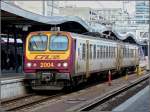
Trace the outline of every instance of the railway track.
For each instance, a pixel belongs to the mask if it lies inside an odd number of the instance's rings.
[[[148,80],[150,76],[150,74],[146,75],[146,76],[136,80],[133,82],[128,83],[130,84],[125,84],[125,85],[116,89],[105,94],[101,96],[96,97],[96,98],[89,101],[87,101],[74,107],[71,107],[73,108],[66,110],[70,112],[78,111],[76,112],[83,111],[89,111],[105,103],[111,99],[122,94],[132,88],[136,86],[137,86],[143,82]]]
[[[5,99],[1,101],[1,104],[5,105],[5,104],[19,100],[25,98],[35,95],[36,94],[28,94],[21,96],[8,99]]]
[[[4,101],[1,103],[3,108],[7,111],[16,111],[25,110],[31,108],[35,106],[36,108],[36,105],[40,105],[43,102],[45,102],[59,97],[65,95],[65,93],[57,93],[54,95],[48,95],[50,96],[42,95],[32,94],[21,97],[15,99],[11,99],[6,101]],[[75,109],[76,112],[76,110],[78,111],[87,110],[91,108],[94,108],[94,104],[95,106],[100,104],[101,103],[106,101],[110,98],[118,94],[119,94],[119,90],[121,94],[121,91],[124,91],[145,80],[149,77],[149,75],[147,76],[148,75],[144,76],[144,78],[140,79],[136,80],[138,81],[132,82],[131,81],[130,85],[126,85],[121,87],[120,88],[113,91],[108,94],[106,94],[103,96],[99,98],[97,98],[93,101],[90,101],[90,104],[88,104],[84,105],[77,109]],[[84,89],[90,87],[92,86],[86,86],[88,87],[82,88],[80,89]],[[91,85],[94,86],[95,86],[95,84]],[[75,92],[77,92],[76,90]],[[74,112],[74,109],[73,110]]]
[[[48,96],[42,95],[38,95],[32,94],[21,97],[14,99],[9,100],[1,102],[1,104],[4,109],[4,110],[9,111],[14,111],[22,109],[28,107],[30,107],[36,104],[49,100],[57,97],[61,95],[62,95],[62,93],[58,93],[58,94]]]

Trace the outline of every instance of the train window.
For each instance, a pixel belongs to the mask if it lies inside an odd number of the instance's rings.
[[[33,35],[29,41],[29,50],[32,51],[45,51],[47,47],[47,45],[48,37],[45,35]]]
[[[115,59],[115,47],[113,47],[113,56]]]
[[[103,58],[105,58],[105,52],[106,54],[105,50],[105,46],[103,46]]]
[[[90,59],[92,59],[92,45],[90,43]]]
[[[126,59],[127,55],[127,49],[125,47],[125,55],[124,53]]]
[[[93,54],[94,52],[93,57],[95,60],[96,56],[96,45],[94,45],[94,50]]]
[[[132,57],[134,57],[134,49],[132,49]]]
[[[99,56],[101,59],[102,50],[100,45],[100,49]]]
[[[129,47],[128,49],[128,59],[129,57]]]
[[[112,58],[113,52],[113,47],[109,46],[109,52],[108,57],[111,58]]]
[[[131,50],[129,48],[129,57],[131,57]]]
[[[80,56],[80,48],[78,48],[78,59]]]
[[[102,46],[102,58],[104,58],[104,46]]]
[[[49,45],[50,50],[61,51],[63,51],[67,50],[68,46],[68,38],[66,36],[60,35],[56,36],[58,35],[52,35],[50,39],[50,47]]]
[[[113,57],[115,57],[115,47],[113,47]]]
[[[130,57],[132,57],[132,52],[130,48]]]
[[[100,44],[98,47],[99,52],[98,50],[98,59],[100,59]]]
[[[107,54],[106,48],[108,47],[104,46],[105,50],[104,49],[105,54],[104,52],[104,58],[106,58],[106,52]]]
[[[128,56],[128,49],[126,47],[126,59]]]
[[[112,58],[113,53],[112,55],[113,52],[112,49],[113,51],[113,47],[109,46],[109,58]]]
[[[109,55],[110,58],[113,58],[113,47],[109,47],[110,54]]]
[[[127,47],[125,51],[126,55],[126,59],[128,56],[128,51]]]
[[[108,46],[106,46],[106,58],[108,58]]]
[[[126,49],[125,47],[124,52],[124,56],[126,59],[126,53],[127,55]]]
[[[110,47],[110,56],[108,57],[113,58],[114,56],[114,47]]]
[[[123,57],[125,57],[125,48],[123,48]]]
[[[133,56],[133,49],[130,50],[131,54],[131,59]]]
[[[113,56],[113,48],[115,48],[110,46],[109,49],[109,58],[112,58]]]
[[[114,47],[114,57],[116,57],[116,47]]]
[[[101,46],[99,46],[100,49],[99,54],[99,58],[101,58],[101,54],[102,50],[101,51]]]
[[[99,57],[99,46],[97,46],[97,60]]]
[[[101,53],[103,59],[104,55],[104,46],[102,46],[102,55]]]
[[[105,59],[106,57],[106,52],[107,54],[106,47],[107,46],[104,46],[105,50],[104,53],[105,51],[104,56]]]
[[[82,58],[84,61],[85,57],[85,44],[83,44],[82,47]]]
[[[125,57],[125,48],[123,48],[123,57]]]
[[[102,46],[102,57],[103,59],[105,55],[104,52],[105,54],[104,46]]]
[[[126,59],[128,56],[128,48],[126,48]]]

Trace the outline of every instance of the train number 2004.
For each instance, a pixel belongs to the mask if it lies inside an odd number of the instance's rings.
[[[54,67],[54,64],[53,63],[49,63],[43,62],[44,63],[40,63],[40,67],[42,68],[47,67]]]

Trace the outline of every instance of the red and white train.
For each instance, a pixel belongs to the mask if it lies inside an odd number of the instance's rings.
[[[106,72],[110,70],[115,71],[126,69],[134,68],[139,65],[138,49],[138,45],[119,41],[85,35],[77,34],[68,32],[56,31],[39,31],[35,32],[31,32],[26,39],[25,56],[24,70],[26,74],[26,81],[28,81],[30,86],[34,89],[39,90],[57,90],[66,87],[70,86],[74,86],[82,82],[87,80],[91,75],[98,73],[101,75],[102,72]]]

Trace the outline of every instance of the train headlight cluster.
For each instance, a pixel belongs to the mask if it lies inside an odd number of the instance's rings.
[[[68,63],[66,62],[64,62],[63,65],[63,67],[68,67]]]
[[[67,66],[68,68],[68,63],[66,62],[62,62],[64,63],[58,63],[57,66],[60,67],[61,67],[61,66],[66,68]]]
[[[57,66],[60,67],[61,67],[61,63],[58,63]]]
[[[34,63],[29,62],[25,65],[30,68],[31,67],[36,67],[37,65],[38,64]]]
[[[35,63],[33,63],[33,67],[36,67],[38,65]]]
[[[25,65],[28,67],[31,67],[32,65],[33,64],[29,62]]]

